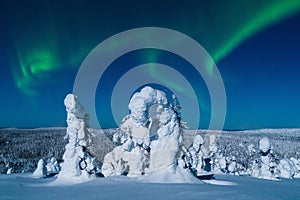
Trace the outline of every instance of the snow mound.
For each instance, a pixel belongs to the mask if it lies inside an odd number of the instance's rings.
[[[58,178],[53,181],[52,181],[48,183],[44,185],[46,186],[72,186],[72,185],[84,183],[89,182],[93,180],[96,180],[96,177],[87,175],[88,174],[84,174],[80,176],[78,176]]]
[[[181,183],[198,184],[202,184],[203,182],[195,177],[190,171],[189,169],[184,169],[180,167],[177,167],[175,172],[173,171],[172,166],[165,168],[160,170],[154,171],[144,176],[139,177],[138,179],[144,182],[155,183]]]
[[[228,186],[230,186],[239,185],[236,183],[228,181],[214,180],[204,180],[202,181],[208,184],[217,185]]]

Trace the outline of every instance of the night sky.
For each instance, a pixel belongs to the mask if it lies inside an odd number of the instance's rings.
[[[172,29],[187,35],[203,46],[216,63],[224,82],[227,99],[227,111],[224,129],[290,128],[300,128],[300,0],[258,0],[240,1],[236,0],[220,1],[176,1],[172,0],[154,1],[108,1],[75,0],[69,1],[1,1],[0,8],[0,127],[39,127],[66,126],[66,115],[63,100],[67,93],[71,93],[78,69],[85,58],[91,50],[104,40],[122,31],[140,27],[162,27]],[[201,76],[195,76],[192,69],[187,62],[168,52],[152,49],[144,49],[121,56],[109,67],[102,78],[96,94],[96,109],[102,128],[117,127],[109,108],[112,89],[122,74],[137,65],[152,62],[166,64],[181,72],[196,90],[201,112],[201,122],[198,128],[207,128],[211,112],[210,98]],[[155,79],[165,79],[160,75],[159,70],[146,72]],[[185,90],[173,79],[174,94]],[[189,123],[189,113],[185,113],[183,108],[182,118]],[[100,101],[99,96],[106,97]]]

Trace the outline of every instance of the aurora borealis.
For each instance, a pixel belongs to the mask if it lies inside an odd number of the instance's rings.
[[[94,47],[107,38],[122,31],[134,28],[150,26],[174,29],[191,37],[203,46],[216,63],[223,78],[227,97],[227,115],[224,129],[239,129],[291,127],[300,127],[300,97],[299,88],[300,61],[298,55],[300,51],[300,0],[279,1],[281,0],[227,1],[190,1],[184,2],[167,0],[163,1],[108,1],[76,0],[74,1],[21,1],[1,2],[0,10],[1,24],[0,43],[1,91],[0,106],[0,127],[22,127],[65,126],[65,113],[62,101],[66,94],[71,92],[77,71],[85,57]],[[133,53],[120,59],[125,68],[129,69],[133,63],[137,64],[161,62],[167,62],[175,67],[180,68],[189,76],[192,72],[184,61],[177,60],[167,53],[153,50],[147,50]],[[160,74],[158,69],[154,66],[145,71],[151,77],[162,80],[168,85],[173,84],[179,93],[186,91],[166,74]],[[198,97],[201,103],[200,107],[204,110],[203,122],[204,129],[209,116],[209,97],[204,84],[198,91],[204,91]],[[113,75],[119,76],[123,72],[116,67],[109,70],[110,74],[106,73],[108,88],[113,87],[109,84],[116,82]],[[107,120],[104,125],[108,127],[115,126],[114,122]],[[201,77],[190,75],[192,80],[202,82]],[[109,94],[105,87],[99,89],[102,93],[96,95]],[[208,63],[206,69],[211,72],[212,66]],[[107,48],[119,48],[117,43]]]

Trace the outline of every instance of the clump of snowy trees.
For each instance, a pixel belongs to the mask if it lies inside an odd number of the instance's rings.
[[[38,178],[44,178],[53,176],[59,173],[59,172],[61,168],[56,158],[52,155],[51,154],[48,158],[44,158],[39,160],[36,168],[34,172],[33,173],[33,177]]]
[[[48,161],[48,154],[53,153],[60,163],[64,152],[64,146],[66,145],[66,141],[63,138],[65,134],[66,130],[65,128],[38,128],[36,129],[0,129],[0,174],[6,174],[9,169],[9,173],[20,173],[33,172],[35,169],[40,158],[44,158]]]
[[[204,138],[199,134],[194,137],[191,146],[187,147],[184,145],[182,135],[186,126],[181,120],[180,107],[176,98],[173,94],[173,103],[169,102],[164,92],[149,87],[145,87],[139,92],[135,93],[132,97],[128,106],[130,111],[129,115],[125,116],[120,127],[113,136],[113,141],[117,146],[110,152],[105,155],[101,171],[105,177],[122,175],[133,176],[138,176],[165,169],[175,174],[178,168],[185,168],[196,176],[200,176],[206,173],[227,173],[237,175],[249,175],[260,178],[268,179],[287,178],[291,178],[299,176],[299,161],[295,158],[286,158],[280,159],[274,151],[273,147],[268,137],[264,137],[259,140],[258,144],[248,144],[246,152],[239,152],[244,154],[244,160],[233,154],[226,154],[220,146],[218,140],[220,136],[220,132],[204,135]],[[88,129],[87,119],[87,115],[75,95],[68,95],[65,100],[68,115],[67,124],[68,122],[67,135],[69,139],[63,159],[62,169],[58,177],[88,177],[95,168],[94,159],[88,152],[86,147],[91,139]],[[241,148],[246,144],[238,144]]]
[[[205,147],[204,142],[201,135],[196,135],[191,146],[186,153],[186,161],[187,165],[191,170],[195,174],[199,175],[204,171],[214,173],[227,173],[237,175],[248,175],[259,178],[266,179],[275,180],[279,178],[299,178],[300,170],[299,166],[300,160],[293,157],[289,158],[285,158],[279,159],[278,155],[274,151],[273,147],[268,137],[264,137],[259,140],[258,150],[255,149],[255,145],[251,144],[248,145],[248,153],[247,151],[248,159],[248,165],[243,164],[238,162],[234,155],[224,156],[218,147],[215,142],[215,136],[217,135],[212,134],[207,142],[209,147]]]
[[[129,110],[132,112],[124,118],[120,129],[113,137],[114,142],[119,145],[105,156],[102,168],[102,173],[106,176],[122,175],[133,176],[137,176],[161,169],[167,168],[171,171],[175,172],[177,167],[177,163],[180,153],[181,138],[180,135],[179,118],[178,109],[176,112],[168,101],[165,93],[150,87],[144,87],[141,91],[134,94],[129,103]]]

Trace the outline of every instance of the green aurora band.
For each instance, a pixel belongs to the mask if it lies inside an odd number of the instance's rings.
[[[252,13],[249,11],[249,16],[245,15],[242,22],[236,22],[236,29],[233,29],[231,33],[219,44],[215,45],[218,46],[211,54],[214,61],[216,63],[228,55],[237,47],[244,41],[265,28],[266,28],[277,22],[278,22],[296,13],[300,10],[300,0],[291,0],[287,1],[266,1],[265,5],[258,7],[257,11]],[[156,69],[154,65],[153,67],[148,69],[147,72],[153,78],[162,81],[167,86],[179,93],[185,91],[184,88],[176,85],[176,81],[171,81],[173,77],[169,77],[165,74],[159,73],[159,69]],[[214,64],[207,63],[206,68],[209,74],[212,75],[213,71]],[[155,58],[160,55],[149,55],[148,60],[155,64]],[[204,105],[201,106],[204,107]]]
[[[284,0],[282,1],[278,1],[274,2],[270,1],[262,8],[258,10],[256,14],[251,18],[243,23],[241,27],[235,31],[233,31],[231,35],[224,43],[220,45],[216,52],[211,55],[216,63],[220,60],[225,57],[244,41],[256,33],[265,28],[279,21],[284,19],[289,16],[294,14],[299,11],[300,7],[300,0],[290,0],[286,1]],[[213,67],[212,65],[207,69],[212,73]]]
[[[43,10],[39,11],[41,21],[36,23],[40,26],[30,24],[26,31],[22,26],[18,28],[19,21],[15,19],[14,35],[15,45],[18,62],[13,65],[12,70],[16,85],[25,95],[32,96],[36,95],[38,90],[36,88],[41,83],[49,80],[52,72],[68,67],[77,69],[90,50],[105,38],[109,37],[110,33],[106,32],[102,34],[102,28],[98,33],[91,36],[82,31],[83,27],[88,28],[84,20],[79,20],[69,28],[68,19],[62,19],[52,15],[45,6]],[[232,13],[222,8],[224,6],[219,4],[219,10],[224,11],[220,15],[229,17],[231,26],[230,28],[222,30],[218,25],[223,25],[223,21],[219,21],[218,24],[214,24],[206,30],[199,30],[197,34],[207,40],[205,48],[207,48],[212,57],[216,63],[225,57],[244,41],[265,28],[298,12],[300,8],[300,0],[281,1],[256,1],[261,4],[253,6],[248,10],[246,9],[243,17],[236,16],[242,13],[240,10],[236,13]],[[165,81],[165,84],[177,92],[184,92],[185,90],[180,86],[176,85],[176,82],[172,81],[172,77],[161,76],[158,69],[154,67],[145,71],[155,79]],[[148,61],[155,64],[157,55],[149,55]],[[213,71],[213,66],[209,64],[205,67],[211,75]],[[208,36],[210,32],[214,34],[210,41]],[[119,48],[117,44],[111,48]],[[79,33],[74,34],[74,28]],[[146,26],[140,22],[139,26]],[[218,34],[224,30],[224,34]],[[90,30],[95,27],[89,27]],[[214,41],[217,37],[218,41]],[[187,30],[186,34],[190,33]]]

